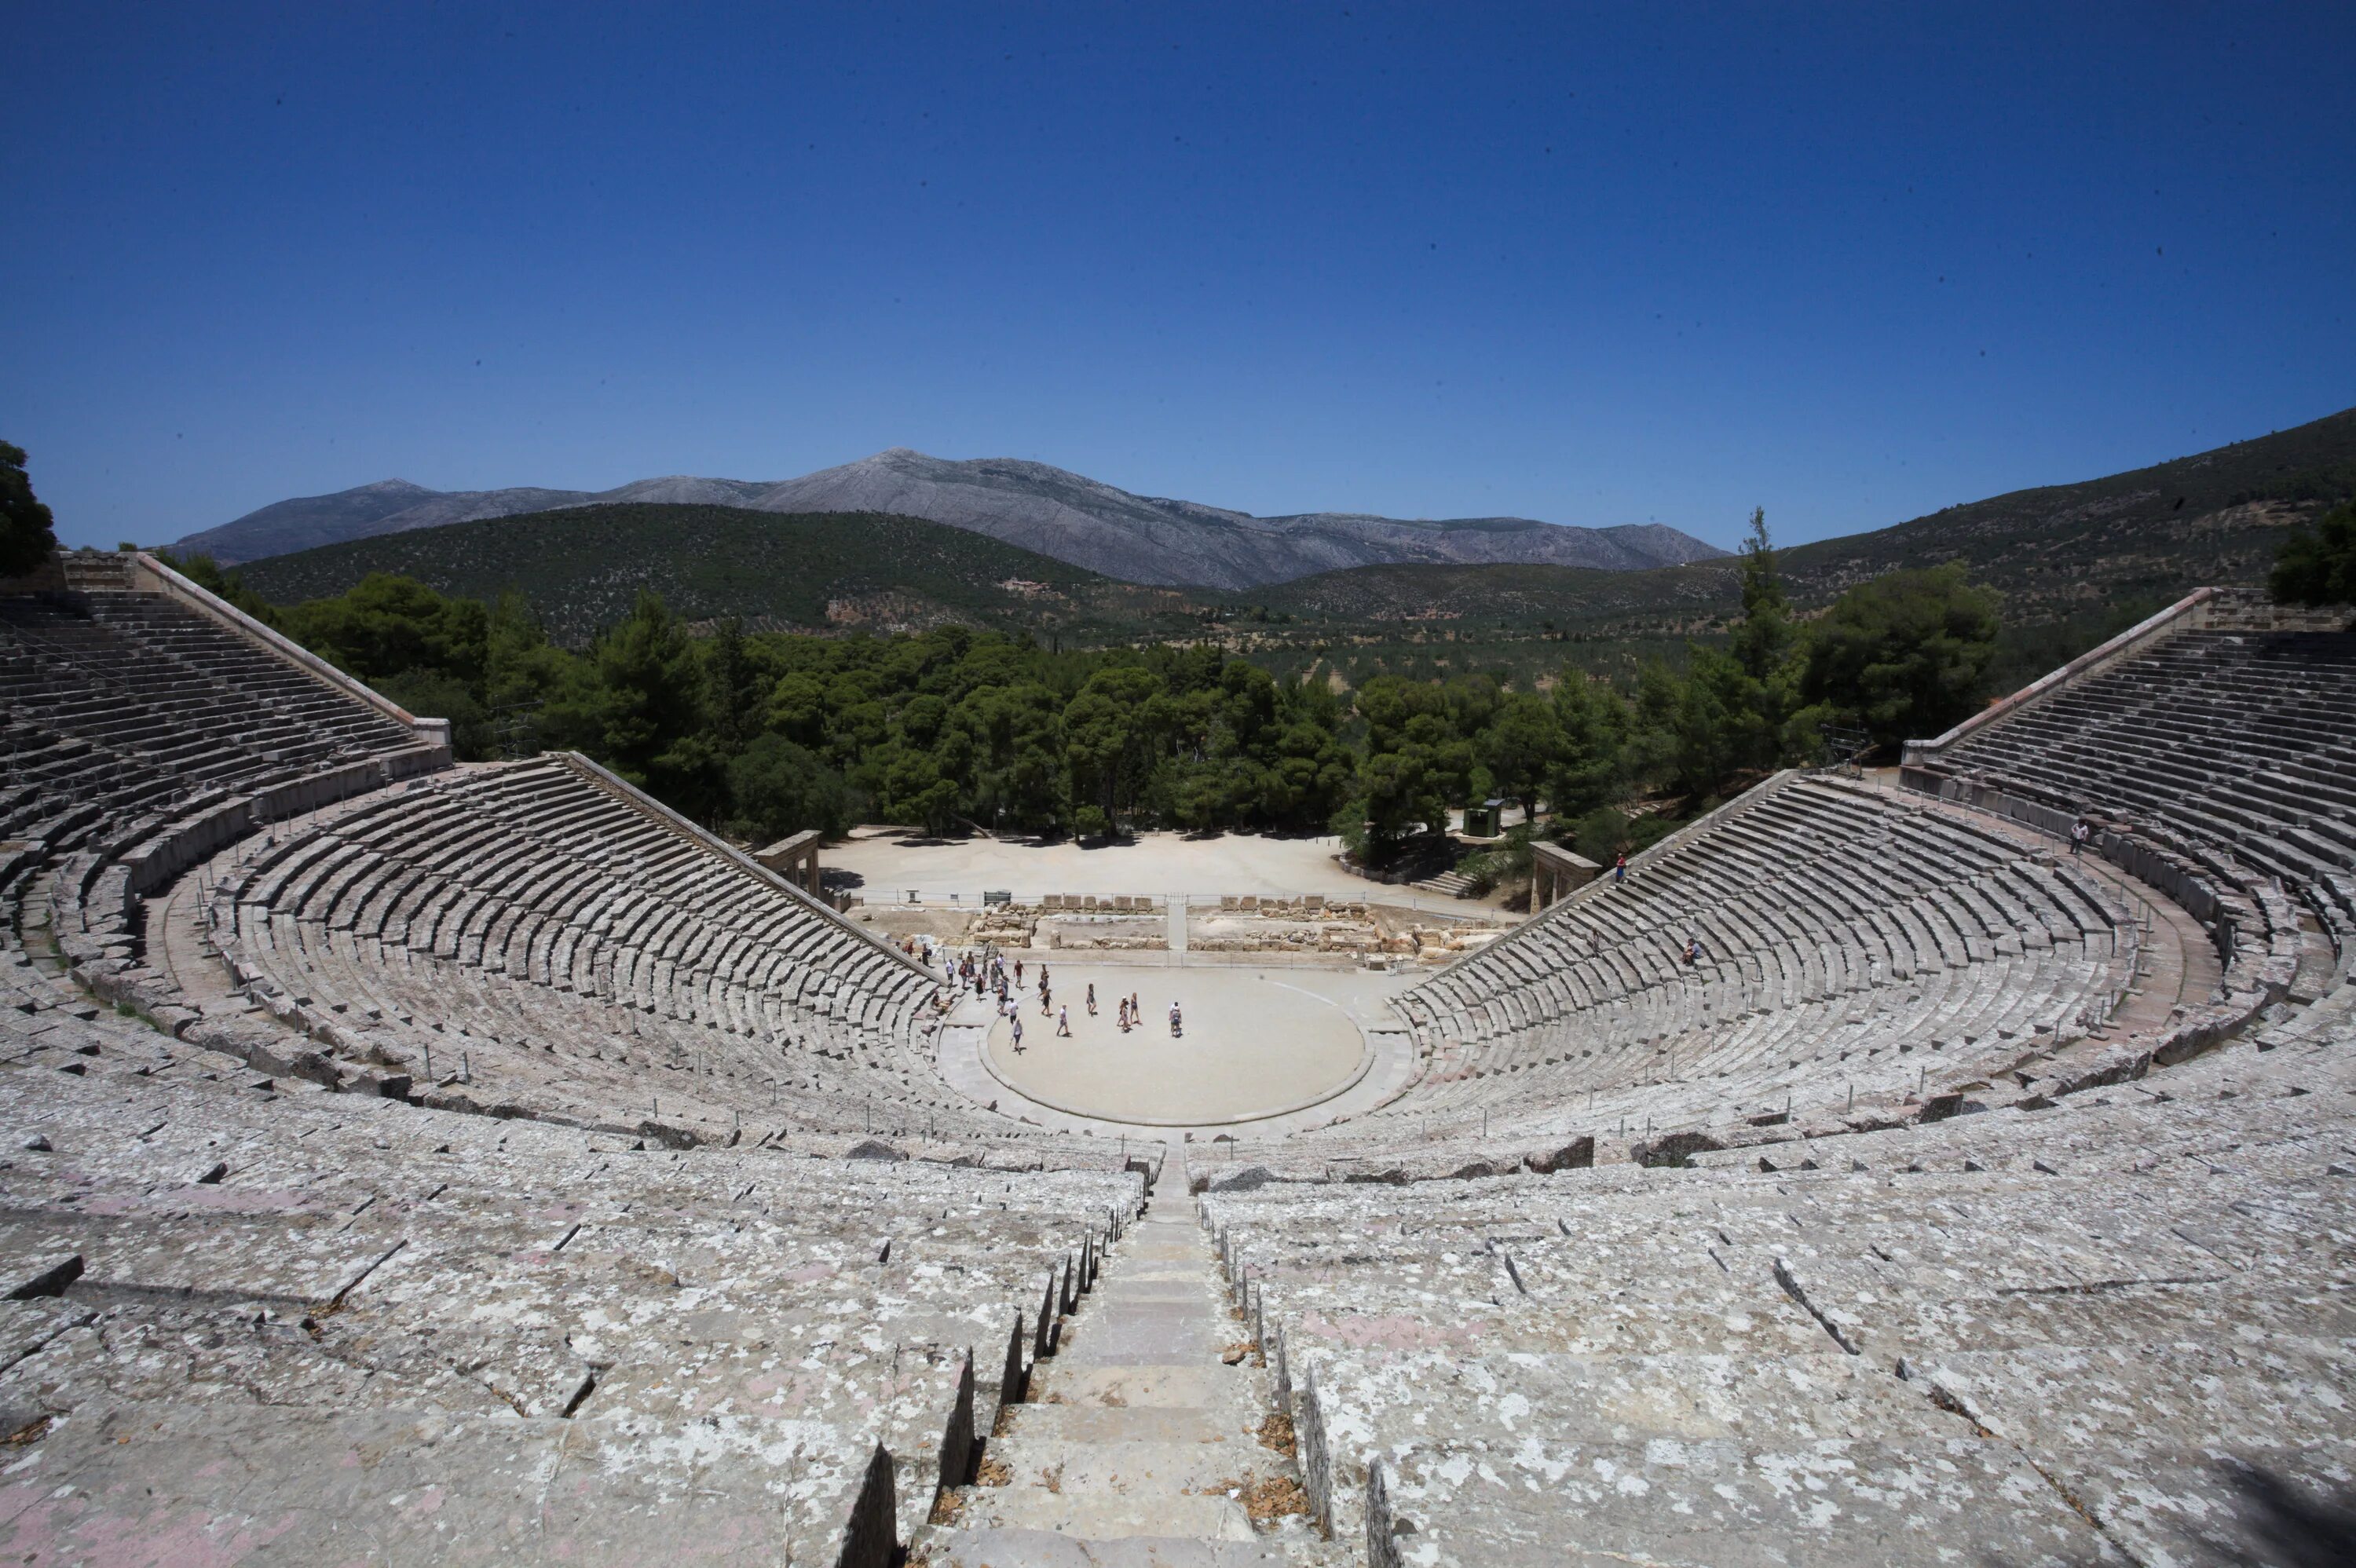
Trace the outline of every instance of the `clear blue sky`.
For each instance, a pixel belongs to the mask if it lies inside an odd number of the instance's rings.
[[[1754,503],[1790,542],[1888,524],[1956,500],[2129,467],[2309,420],[2356,401],[2356,5],[1531,7],[1344,5],[847,7],[32,5],[7,0],[0,434],[26,447],[69,541],[165,540],[274,500],[397,475],[442,489],[531,484],[593,488],[663,472],[778,479],[893,446],[1046,460],[1130,488],[1270,513],[1334,507],[1412,516],[1516,514],[1590,525],[1660,520],[1729,544]]]

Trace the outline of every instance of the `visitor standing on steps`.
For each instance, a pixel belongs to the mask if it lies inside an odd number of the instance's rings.
[[[1618,855],[1615,861],[1613,880],[1615,883],[1624,882],[1627,861],[1625,852],[1622,851]]]
[[[2073,858],[2079,857],[2090,836],[2090,826],[2083,816],[2075,819],[2070,831],[2071,851]]]

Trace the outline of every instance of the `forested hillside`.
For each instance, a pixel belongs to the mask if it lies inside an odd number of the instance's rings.
[[[2260,585],[2290,529],[2356,494],[2356,409],[2296,428],[2148,467],[2080,483],[2026,490],[1953,507],[1888,528],[1803,545],[1780,553],[1794,603],[1810,608],[1890,570],[1957,562],[2005,598],[2008,622],[2021,628],[2103,615],[2122,605],[2163,603],[2201,584]],[[1327,573],[1256,591],[1248,603],[1329,629],[1404,624],[1524,635],[1539,631],[1707,630],[1739,606],[1741,562],[1731,558],[1638,572],[1599,572],[1548,566],[1374,566]]]
[[[272,601],[287,603],[342,593],[375,571],[409,577],[445,594],[486,600],[509,590],[522,594],[557,641],[576,645],[628,613],[639,592],[653,592],[687,621],[713,621],[731,616],[770,628],[911,630],[954,622],[1098,640],[1124,640],[1185,630],[1196,624],[1200,608],[1170,591],[1122,583],[977,533],[905,517],[843,513],[790,515],[703,505],[623,504],[570,508],[386,534],[254,561],[240,569],[248,585]]]
[[[1757,518],[1738,581],[1741,611],[1719,645],[1690,646],[1679,668],[1654,659],[1624,681],[1597,680],[1570,665],[1523,680],[1477,671],[1423,680],[1382,674],[1344,693],[1318,675],[1289,679],[1212,643],[1077,649],[956,624],[892,635],[749,633],[730,618],[697,635],[650,591],[575,652],[552,640],[528,598],[448,596],[416,580],[379,573],[334,596],[277,605],[199,557],[182,563],[201,580],[418,712],[451,717],[462,756],[485,757],[563,746],[594,755],[699,819],[753,838],[878,818],[949,831],[964,825],[1092,836],[1139,826],[1339,832],[1380,859],[1446,821],[1450,808],[1498,794],[1558,814],[1556,828],[1600,855],[1702,808],[1778,764],[1819,758],[1826,726],[1862,730],[1882,741],[1943,730],[1978,700],[1997,631],[1996,601],[1955,567],[1891,574],[1851,591],[1806,626],[1794,617],[1762,520]]]
[[[1654,659],[1682,668],[1688,642],[1716,645],[1740,613],[1742,566],[1736,557],[1640,571],[1547,565],[1369,565],[1231,593],[1125,584],[974,532],[905,517],[833,513],[795,516],[710,506],[637,504],[583,507],[396,533],[251,563],[247,581],[278,603],[342,592],[376,570],[413,577],[443,592],[483,599],[509,588],[524,594],[557,642],[576,646],[627,613],[643,585],[698,630],[733,614],[755,629],[905,631],[948,624],[1036,635],[1054,646],[1211,641],[1291,677],[1312,673],[1355,688],[1386,674],[1421,679],[1483,672],[1517,685],[1538,682],[1566,664],[1628,683]],[[1845,591],[1894,570],[1955,562],[2002,598],[2005,629],[1987,679],[2015,685],[2202,582],[2257,584],[2290,528],[2356,491],[2356,410],[2286,431],[2101,480],[2029,490],[1955,507],[1879,531],[1783,550],[1779,567],[1796,613],[1814,615]]]

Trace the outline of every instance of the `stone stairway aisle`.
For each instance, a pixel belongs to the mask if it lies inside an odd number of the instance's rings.
[[[1063,1326],[1064,1344],[1033,1371],[1028,1403],[1007,1408],[981,1458],[978,1483],[949,1495],[935,1524],[911,1541],[910,1563],[946,1568],[1238,1568],[1246,1564],[1333,1568],[1350,1559],[1309,1527],[1288,1426],[1273,1420],[1271,1373],[1249,1353],[1249,1328],[1231,1313],[1211,1241],[1191,1216],[1157,1218],[1150,1211],[1108,1251],[1095,1290]]]

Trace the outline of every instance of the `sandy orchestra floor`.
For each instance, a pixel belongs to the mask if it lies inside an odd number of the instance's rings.
[[[1020,1053],[1003,1019],[992,1028],[987,1049],[991,1068],[1025,1094],[1064,1110],[1119,1120],[1197,1125],[1265,1115],[1318,1100],[1347,1087],[1360,1069],[1366,1044],[1359,1022],[1379,1023],[1388,1017],[1384,999],[1398,987],[1398,978],[1343,970],[1127,966],[1049,961],[1055,1007],[1069,1009],[1071,1038],[1057,1038],[1055,1017],[1039,1010],[1035,965],[1025,966]],[[1124,1034],[1116,1025],[1116,998],[1134,993],[1142,1006],[1143,1024]],[[1167,1017],[1173,999],[1183,1009],[1183,1035],[1173,1040]],[[1088,985],[1095,985],[1099,1012],[1091,1019],[1084,1004]]]

